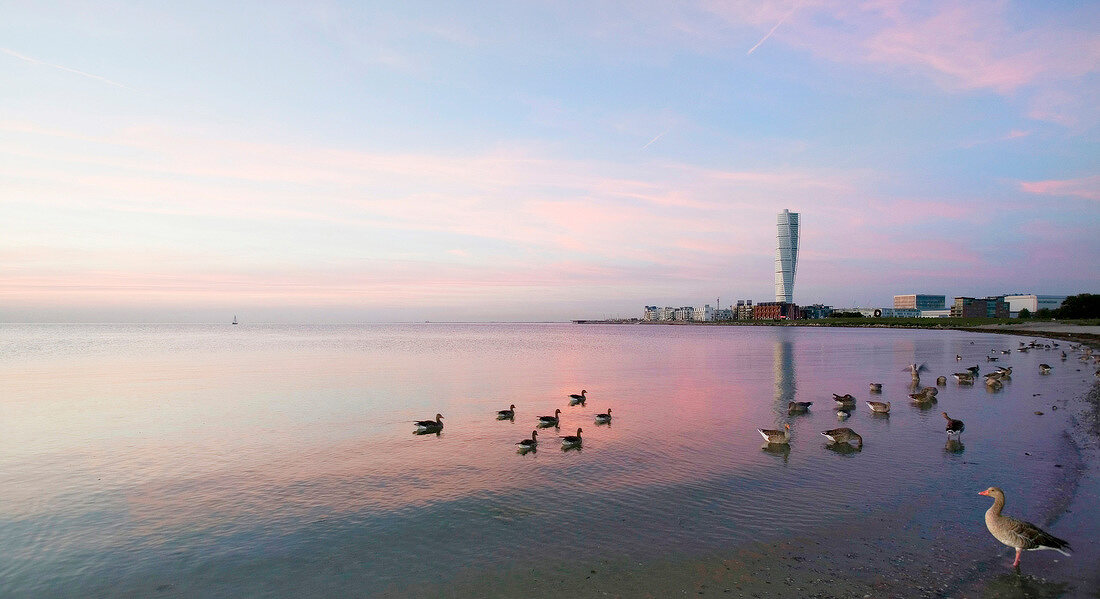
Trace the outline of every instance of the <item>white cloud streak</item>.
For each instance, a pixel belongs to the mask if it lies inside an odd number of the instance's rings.
[[[79,75],[105,83],[109,85],[133,91],[130,87],[107,78],[68,67],[48,62],[22,54],[8,48],[0,47],[0,51],[13,57],[33,64],[51,67],[57,69]]]
[[[799,6],[797,2],[787,14],[786,14],[772,27],[770,31],[751,48],[747,51],[746,56],[750,55],[775,33],[775,32],[786,20],[792,16]]]

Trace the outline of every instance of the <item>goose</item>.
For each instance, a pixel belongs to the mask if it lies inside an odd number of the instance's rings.
[[[888,414],[890,411],[890,402],[866,401],[867,404],[873,413]]]
[[[1063,361],[1067,360],[1067,355],[1065,351],[1062,351],[1061,354],[1061,360]]]
[[[1067,541],[1056,537],[1048,533],[1031,523],[1002,515],[1005,499],[1003,491],[997,487],[990,487],[978,494],[993,498],[994,502],[985,515],[985,522],[988,530],[998,541],[1016,550],[1015,559],[1012,566],[1018,569],[1022,551],[1047,550],[1057,551],[1066,556],[1070,556],[1071,547]]]
[[[851,416],[851,412],[847,409],[843,409],[843,408],[836,411],[837,420],[841,421],[845,420]]]
[[[1004,355],[1010,355],[1011,351],[1009,350],[1003,350],[1000,352]]]
[[[530,439],[524,439],[516,443],[516,445],[519,445],[521,450],[532,449],[536,448],[537,444],[537,430],[533,430],[532,435]]]
[[[929,370],[925,363],[919,364],[914,363],[902,369],[903,371],[907,371],[911,373],[913,379],[918,381],[920,372]]]
[[[921,403],[926,402],[931,402],[936,401],[936,394],[926,391],[930,388],[926,388],[916,393],[910,394],[909,393],[909,397],[915,402]]]
[[[956,357],[956,361],[959,362],[961,361],[961,355],[957,354]]]
[[[834,393],[833,396],[836,403],[841,406],[850,405],[854,405],[855,399],[853,395],[847,394],[842,396]]]
[[[559,424],[560,409],[556,409],[554,416],[540,416],[539,419],[540,424],[544,426],[549,426],[553,425],[555,426]]]
[[[946,425],[945,430],[949,436],[951,435],[960,436],[965,427],[964,423],[960,420],[950,418],[946,412],[940,412],[947,422]]]
[[[757,429],[758,433],[770,444],[785,444],[789,443],[790,437],[790,424],[785,424],[783,430],[767,429]]]
[[[509,409],[505,410],[501,410],[497,412],[497,419],[500,420],[509,419],[513,419],[515,414],[515,405],[511,404]]]
[[[582,390],[580,394],[569,394],[570,401],[570,405],[583,404],[586,402],[586,390]]]
[[[986,358],[987,362],[995,362],[999,359],[997,357],[993,356],[987,356]]]
[[[563,448],[580,447],[582,443],[581,435],[582,429],[578,427],[576,436],[567,436],[561,437],[561,440]]]
[[[939,376],[936,381],[937,386],[945,386],[947,382],[947,380],[946,376]]]
[[[595,423],[609,423],[612,418],[611,414],[611,410],[612,409],[608,408],[606,413],[595,414]]]
[[[870,385],[870,393],[882,393],[882,383],[878,383],[872,382]]]
[[[972,374],[968,372],[961,372],[957,373],[952,373],[954,377],[959,384],[973,384],[974,378]]]
[[[427,420],[417,421],[415,425],[419,431],[437,431],[443,429],[442,415],[437,413],[435,419],[436,420]]]
[[[821,432],[822,435],[828,439],[831,443],[842,444],[848,443],[852,440],[859,442],[857,447],[861,449],[863,444],[862,437],[851,429],[844,427]]]
[[[1051,366],[1047,364],[1043,363],[1038,366],[1040,367],[1039,368],[1040,374],[1050,374],[1051,370]]]
[[[797,413],[803,413],[807,412],[809,408],[814,402],[796,402],[792,401],[788,403],[788,416]]]
[[[970,372],[972,375],[977,376],[979,373],[979,367],[976,363],[976,365],[972,367],[968,367],[966,370]]]
[[[1004,385],[1002,381],[998,379],[986,379],[985,383],[988,391],[998,391],[1002,389]]]
[[[1010,376],[1012,372],[1012,367],[999,367],[995,370],[1003,375],[1001,376]]]

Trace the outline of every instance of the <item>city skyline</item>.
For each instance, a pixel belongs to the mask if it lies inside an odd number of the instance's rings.
[[[1069,295],[1100,292],[1100,171],[1097,166],[1100,5],[987,2],[765,2],[741,4],[489,3],[472,10],[434,3],[369,6],[335,1],[304,6],[202,3],[184,5],[12,3],[0,28],[0,110],[0,321],[225,322],[318,322],[563,320],[637,314],[639,305],[700,305],[719,297],[769,299],[776,213],[786,208],[813,216],[799,246],[797,304],[889,306],[895,293],[928,293],[979,297],[1009,292]]]

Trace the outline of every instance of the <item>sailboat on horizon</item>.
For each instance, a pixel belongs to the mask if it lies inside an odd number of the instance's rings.
[[[232,323],[233,325],[237,325],[238,324],[238,320],[236,315],[234,315]]]

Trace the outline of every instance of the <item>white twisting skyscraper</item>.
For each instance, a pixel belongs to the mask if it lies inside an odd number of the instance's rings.
[[[775,296],[777,302],[793,303],[793,289],[798,255],[799,233],[799,213],[793,213],[785,208],[782,213],[778,213],[778,227],[775,266]]]

